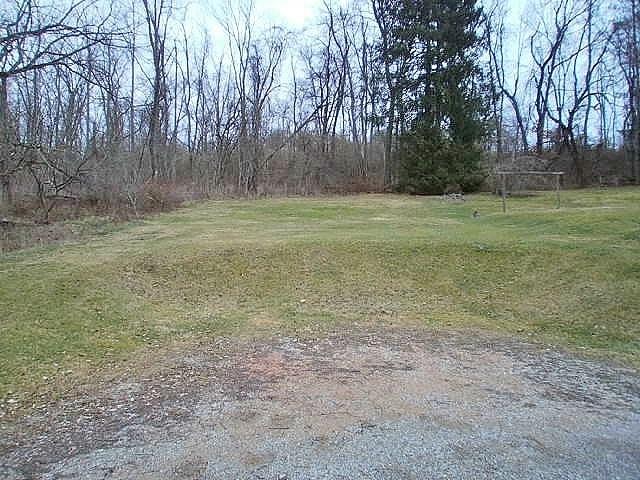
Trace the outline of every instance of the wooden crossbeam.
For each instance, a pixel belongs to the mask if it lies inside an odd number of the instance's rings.
[[[559,176],[565,174],[565,172],[559,172],[539,171],[497,171],[496,174],[501,175],[554,175]]]
[[[560,195],[560,180],[564,173],[560,171],[556,172],[542,171],[495,171],[496,175],[498,175],[501,180],[502,187],[501,192],[503,213],[506,213],[506,177],[512,175],[532,175],[553,176],[556,178],[555,182],[556,200],[556,208],[560,208],[561,204]]]

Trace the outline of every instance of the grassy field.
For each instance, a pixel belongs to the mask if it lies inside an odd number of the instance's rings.
[[[226,335],[260,335],[283,331],[301,334],[365,324],[423,325],[438,328],[483,328],[573,348],[640,366],[640,189],[564,191],[562,209],[555,210],[553,195],[509,200],[509,212],[503,215],[499,200],[489,195],[472,196],[463,203],[449,203],[438,198],[372,195],[348,197],[207,202],[141,222],[124,225],[80,243],[22,251],[0,256],[0,397],[35,391],[71,372],[86,374],[115,360],[126,361],[147,350],[179,340]]]

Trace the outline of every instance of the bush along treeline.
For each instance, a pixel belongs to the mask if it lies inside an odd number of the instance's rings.
[[[497,0],[373,0],[323,4],[305,28],[297,30],[265,23],[264,2],[221,0],[210,5],[179,0],[106,1],[70,0],[42,3],[31,0],[11,0],[0,4],[0,216],[30,216],[42,223],[64,216],[94,212],[127,216],[174,207],[185,200],[204,197],[396,191],[436,195],[448,190],[472,191],[482,187],[496,168],[520,169],[520,156],[537,159],[536,169],[565,170],[567,182],[580,186],[603,182],[619,184],[640,181],[640,75],[638,47],[638,0],[623,0],[613,5],[603,0],[530,0],[510,3]]]

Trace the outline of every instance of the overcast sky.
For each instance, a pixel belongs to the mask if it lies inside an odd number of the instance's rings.
[[[258,12],[268,16],[272,16],[274,23],[285,23],[293,29],[299,29],[303,27],[313,20],[313,18],[322,5],[322,0],[256,0],[256,5]]]
[[[262,26],[278,25],[296,31],[312,24],[323,6],[323,0],[254,0],[256,21]],[[224,14],[225,8],[229,0],[187,0],[187,23],[192,24],[206,25],[208,29],[215,28],[210,23],[216,14]],[[335,5],[346,5],[349,0],[326,0]]]

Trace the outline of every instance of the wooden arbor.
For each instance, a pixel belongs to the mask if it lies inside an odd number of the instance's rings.
[[[544,176],[555,177],[556,204],[556,208],[560,208],[560,199],[561,179],[565,172],[533,171],[497,171],[496,174],[500,182],[501,188],[501,193],[503,212],[506,212],[506,197],[507,177],[512,176],[523,176],[527,175],[538,176]]]

